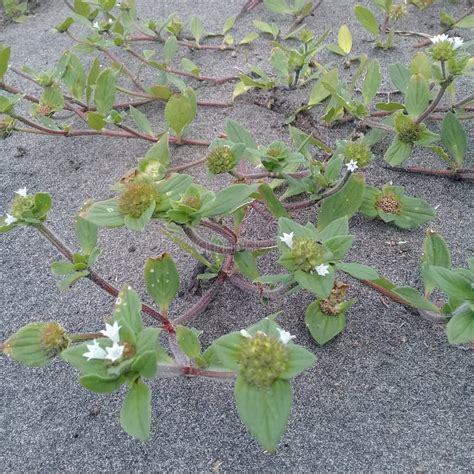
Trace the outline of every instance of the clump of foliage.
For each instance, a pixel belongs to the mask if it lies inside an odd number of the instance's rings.
[[[439,105],[447,90],[456,95],[456,82],[471,74],[473,61],[467,43],[443,33],[430,39],[427,52],[418,52],[409,65],[392,64],[388,72],[400,101],[378,101],[383,73],[379,61],[363,56],[348,59],[352,49],[352,34],[345,24],[338,30],[338,43],[325,44],[330,32],[317,36],[301,23],[319,6],[313,1],[264,0],[264,5],[273,12],[294,17],[286,36],[276,25],[257,20],[252,31],[238,42],[231,31],[239,17],[229,17],[220,32],[207,32],[198,16],[183,20],[176,13],[163,20],[139,21],[133,0],[88,2],[75,0],[70,17],[55,28],[58,33],[69,35],[77,50],[64,53],[50,70],[38,71],[26,66],[20,69],[10,63],[11,48],[0,46],[0,133],[6,138],[15,133],[38,133],[60,137],[93,136],[140,139],[150,143],[149,150],[112,188],[108,200],[86,202],[75,218],[76,250],[70,249],[46,224],[52,203],[49,193],[29,193],[25,187],[18,190],[0,221],[0,233],[16,232],[27,226],[42,234],[64,258],[51,264],[59,289],[66,290],[85,277],[116,298],[105,328],[95,333],[73,334],[53,321],[28,323],[2,344],[4,354],[30,367],[44,366],[57,356],[78,370],[80,385],[96,393],[110,393],[128,387],[119,417],[123,428],[132,436],[145,441],[151,430],[151,392],[146,380],[162,376],[178,376],[234,379],[235,401],[242,421],[264,450],[275,450],[286,427],[292,404],[291,380],[314,365],[317,357],[294,341],[295,337],[277,323],[278,315],[255,315],[256,323],[219,337],[203,350],[198,330],[190,326],[226,284],[273,301],[299,291],[308,293],[312,300],[301,317],[316,343],[325,345],[344,330],[350,309],[356,302],[350,295],[350,282],[354,279],[431,320],[446,321],[447,340],[456,345],[474,341],[474,261],[470,259],[467,268],[453,268],[447,245],[440,235],[428,229],[424,240],[421,267],[424,291],[390,282],[378,270],[348,258],[355,237],[350,231],[350,219],[358,213],[406,230],[428,224],[437,214],[428,202],[405,194],[404,188],[389,182],[380,188],[367,183],[377,162],[372,148],[388,135],[393,137],[383,159],[396,168],[410,157],[416,146],[428,149],[447,163],[448,170],[404,169],[458,179],[472,179],[472,171],[464,168],[467,140],[462,120],[468,119],[474,97],[455,98],[448,108]],[[138,233],[154,222],[159,222],[158,231],[203,265],[198,278],[208,286],[198,301],[179,315],[171,309],[182,283],[172,256],[165,253],[147,258],[143,271],[144,284],[155,305],[146,305],[128,284],[116,289],[93,269],[100,256],[99,232],[123,226]],[[211,142],[189,137],[189,128],[201,107],[234,107],[239,96],[254,89],[290,90],[311,84],[308,103],[287,117],[289,142],[258,143],[252,133],[234,120],[226,120],[225,131]],[[240,51],[261,35],[272,36],[269,72],[252,65],[238,76],[209,77],[189,58],[176,59],[178,50]],[[373,1],[386,17],[381,26],[372,10],[357,4],[354,10],[358,21],[375,37],[377,47],[391,48],[397,31],[392,26],[408,13],[407,6],[389,1]],[[327,126],[355,122],[353,133],[339,138],[334,148],[291,124],[299,114],[323,106],[321,121]],[[191,81],[203,81],[213,85],[236,82],[232,99],[225,103],[201,101]],[[243,231],[251,210],[276,223],[277,232],[269,239],[247,238]],[[225,176],[231,183],[215,192],[195,181],[185,170],[206,165],[210,177]],[[325,47],[344,58],[344,67],[358,66],[349,83],[334,64],[320,64],[315,57]],[[186,164],[173,164],[171,145],[206,147],[206,155]],[[155,72],[152,83],[144,83],[122,58],[127,54]],[[164,103],[164,120],[158,129],[139,107],[156,102]],[[42,87],[39,96],[9,84],[8,75],[17,74]],[[260,274],[259,258],[270,253],[282,270],[275,274]],[[303,225],[294,212],[319,207]],[[429,130],[429,119],[441,119],[441,133]],[[161,45],[159,49],[137,49],[138,42]],[[82,125],[60,115],[64,110],[79,119]],[[143,313],[154,320],[155,326],[144,325]],[[160,332],[168,335],[168,346],[159,340]],[[103,68],[98,57],[106,57],[111,64]],[[79,54],[97,55],[84,63]],[[253,0],[245,7],[250,10],[260,2]],[[463,19],[447,23],[460,26]]]

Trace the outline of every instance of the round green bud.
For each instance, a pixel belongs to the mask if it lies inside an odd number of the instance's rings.
[[[34,199],[34,195],[20,196],[22,195],[16,195],[12,204],[10,211],[11,215],[17,218],[21,218],[24,213],[32,210],[35,204]]]
[[[444,40],[434,44],[433,45],[431,50],[433,59],[439,61],[447,61],[452,58],[455,54],[454,46],[452,42],[448,40]]]
[[[398,114],[395,118],[395,129],[397,133],[399,138],[403,143],[412,144],[421,138],[421,136],[426,127],[422,124],[418,124],[411,118],[403,114]]]
[[[323,247],[314,240],[299,238],[294,238],[291,253],[291,255],[296,266],[301,270],[309,272],[313,270],[319,264],[323,262],[325,253]]]
[[[125,190],[119,198],[118,202],[120,211],[122,214],[130,216],[134,218],[139,218],[150,206],[152,202],[156,202],[159,198],[159,194],[152,182],[144,180],[140,180],[125,184]]]
[[[240,372],[247,383],[261,387],[268,387],[285,372],[288,366],[288,352],[286,347],[280,340],[275,337],[269,336],[262,332],[257,332],[257,334],[251,338],[244,338],[241,344],[239,357],[239,361],[241,369]]]
[[[346,156],[349,161],[354,160],[360,168],[367,166],[374,157],[368,145],[361,141],[354,141],[348,143],[346,151]]]
[[[391,9],[390,7],[389,18],[393,21],[398,21],[404,17],[408,15],[408,11],[405,5],[401,4],[395,4],[397,5],[392,5]]]
[[[384,212],[388,214],[399,214],[401,210],[401,204],[399,198],[394,193],[388,192],[390,193],[382,194],[377,197],[375,205],[379,209]]]
[[[230,147],[226,146],[221,146],[211,150],[207,158],[208,171],[212,174],[220,174],[225,173],[230,171],[234,168],[236,164],[236,160],[235,156]]]

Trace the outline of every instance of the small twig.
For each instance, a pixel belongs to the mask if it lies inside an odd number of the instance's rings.
[[[420,123],[424,120],[429,117],[430,114],[434,111],[444,95],[445,92],[449,84],[442,83],[444,84],[442,85],[441,85],[440,89],[436,97],[433,101],[427,108],[424,112],[419,115],[419,116],[415,121],[416,125]]]
[[[446,177],[455,180],[474,181],[474,168],[464,168],[453,170],[440,170],[417,167],[390,167],[386,169],[402,172],[414,173],[432,176],[442,177]]]

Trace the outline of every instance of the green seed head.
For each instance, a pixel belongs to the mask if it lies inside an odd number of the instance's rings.
[[[264,332],[259,332],[251,338],[244,338],[241,344],[239,360],[241,368],[240,373],[249,384],[261,387],[267,387],[280,377],[287,368],[288,364],[288,352],[286,347],[277,337],[267,336]]]
[[[152,202],[158,201],[159,195],[153,183],[145,180],[139,180],[125,184],[125,190],[119,198],[119,208],[121,213],[138,219],[150,206]]]
[[[370,149],[364,142],[360,141],[357,141],[348,143],[346,153],[348,160],[354,160],[360,168],[367,166],[372,159],[373,159],[373,155]]]
[[[414,120],[407,116],[402,114],[398,114],[395,118],[395,128],[398,134],[399,139],[404,143],[412,144],[421,138],[421,136],[426,127],[422,124],[417,124]]]
[[[324,260],[324,250],[322,246],[315,241],[301,238],[294,238],[291,255],[296,266],[300,269],[307,272],[311,271]]]
[[[33,209],[34,205],[34,195],[20,196],[22,195],[16,195],[12,204],[10,214],[17,218],[21,218],[24,213]]]
[[[454,57],[455,53],[454,47],[452,41],[446,40],[437,43],[433,45],[431,50],[433,59],[439,61],[447,61],[453,57]]]
[[[389,18],[393,21],[398,21],[404,17],[408,15],[408,11],[405,5],[401,4],[395,4],[397,5],[392,5],[391,9],[390,7]]]
[[[47,352],[54,354],[60,352],[68,347],[69,341],[66,336],[65,331],[58,323],[54,322],[49,322],[44,325],[41,336],[42,345]]]
[[[401,209],[401,204],[399,198],[394,193],[388,192],[390,193],[380,195],[376,201],[376,207],[386,213],[391,214],[398,214]]]
[[[236,160],[234,154],[231,149],[227,146],[221,146],[211,150],[207,158],[208,169],[211,174],[220,174],[225,173],[230,171],[234,168],[236,164]]]

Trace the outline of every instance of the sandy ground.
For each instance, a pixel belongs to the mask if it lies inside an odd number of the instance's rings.
[[[264,455],[240,422],[232,398],[232,383],[182,379],[158,379],[153,381],[153,427],[150,441],[144,444],[129,438],[120,428],[118,416],[123,393],[105,396],[89,393],[78,385],[75,371],[58,360],[45,369],[26,369],[4,358],[1,365],[1,424],[0,463],[4,472],[115,471],[205,472],[216,468],[228,472],[318,472],[388,471],[467,472],[473,467],[472,446],[472,352],[448,345],[443,327],[423,321],[419,316],[352,281],[351,295],[358,298],[343,334],[322,349],[311,340],[302,322],[304,310],[312,298],[304,292],[264,307],[258,299],[227,286],[194,325],[204,331],[202,338],[206,345],[219,335],[244,326],[277,309],[283,309],[280,323],[298,337],[298,342],[318,354],[318,364],[295,381],[295,402],[288,429],[275,455]],[[148,144],[134,140],[125,142],[103,138],[55,139],[17,134],[0,142],[0,208],[6,207],[16,189],[25,185],[32,191],[49,191],[55,202],[48,222],[69,244],[74,245],[72,226],[74,213],[86,198],[104,199],[110,195],[109,187],[147,151]],[[97,330],[111,309],[112,299],[85,279],[67,293],[60,293],[48,266],[59,256],[40,236],[28,229],[11,233],[0,238],[0,299],[2,307],[1,340],[31,320],[58,320],[71,331]],[[398,173],[384,169],[380,158],[386,143],[376,150],[379,157],[367,172],[367,181],[376,186],[391,180],[440,209],[432,226],[448,240],[455,265],[462,265],[474,248],[472,229],[473,188],[464,183]],[[350,224],[357,238],[350,258],[372,265],[397,283],[420,287],[419,263],[423,229],[408,233],[358,216]],[[165,251],[172,252],[185,281],[193,271],[193,261],[160,236],[157,226],[149,226],[142,235],[120,229],[101,233],[102,255],[96,269],[117,286],[129,282],[146,298],[141,273],[145,257]],[[289,137],[282,116],[307,100],[308,89],[290,94],[278,93],[276,111],[255,106],[256,94],[244,96],[233,109],[201,109],[189,135],[210,140],[223,129],[224,118],[231,117],[251,129],[260,144]],[[12,23],[0,26],[0,39],[13,46],[13,63],[44,69],[52,67],[59,53],[71,46],[66,37],[52,34],[50,29],[69,14],[61,2],[48,1],[23,25]],[[354,36],[355,53],[369,52],[381,60],[384,71],[390,63],[409,61],[416,39],[400,38],[394,51],[374,51],[365,31],[355,23],[348,1],[326,1],[306,23],[318,34],[330,26],[334,40],[340,23],[348,23]],[[244,0],[205,0],[137,1],[143,18],[161,18],[174,11],[182,15],[199,14],[209,30],[220,30],[226,17],[239,11]],[[245,63],[264,64],[268,56],[268,41],[259,41],[233,58],[229,53],[185,53],[209,75],[234,74],[236,67],[245,68]],[[412,16],[401,25],[403,29],[437,33],[440,6]],[[235,35],[238,39],[251,30],[254,18],[276,22],[286,29],[291,22],[260,7],[239,21]],[[200,97],[225,101],[231,93],[232,86],[212,87],[196,84]],[[181,164],[204,154],[204,149],[183,147],[173,151],[173,161]],[[174,303],[173,315],[190,306],[197,297],[188,295]],[[317,129],[331,143],[350,130],[343,128],[332,131]],[[466,6],[440,2],[456,18]],[[434,157],[418,153],[411,163],[435,163]],[[162,122],[162,105],[149,108],[156,124]],[[273,258],[263,260],[262,270],[276,270]],[[194,171],[192,176],[205,185],[207,179],[204,171]],[[313,210],[297,217],[302,222],[316,219]],[[312,124],[308,118],[298,121],[298,126],[309,130]],[[336,56],[323,53],[320,61],[340,61]],[[255,231],[255,219],[248,228],[249,234]],[[459,90],[470,90],[467,82]],[[217,188],[226,182],[211,183]]]

